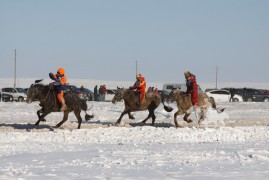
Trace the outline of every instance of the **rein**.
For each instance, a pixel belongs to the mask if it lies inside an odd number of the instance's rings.
[[[46,100],[51,90],[51,88],[49,88],[49,90],[46,96],[43,100],[39,100],[42,101]]]

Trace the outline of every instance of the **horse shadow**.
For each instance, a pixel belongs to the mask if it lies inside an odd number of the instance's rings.
[[[169,128],[174,127],[174,125],[170,123],[156,123],[152,126],[152,124],[150,123],[142,124],[139,122],[135,122],[137,123],[130,123],[128,124],[132,127],[147,126],[151,127],[160,128]]]
[[[116,123],[112,122],[101,122],[100,120],[98,121],[85,121],[81,123],[84,124],[92,124],[93,126],[93,124],[105,126],[111,127],[109,126],[122,127],[135,127],[148,126],[159,128],[157,127],[163,128],[167,128],[174,127],[174,125],[170,123],[155,123],[154,126],[151,125],[151,123],[147,123],[142,125],[141,122],[129,122],[129,123],[127,122],[123,124],[116,125]]]
[[[43,124],[45,125],[34,126],[34,124],[29,124],[31,123],[25,124],[21,124],[13,123],[15,124],[7,123],[1,123],[0,125],[0,129],[4,127],[8,128],[12,128],[16,130],[23,130],[30,131],[34,129],[48,129],[50,131],[54,131],[54,128],[48,125]]]

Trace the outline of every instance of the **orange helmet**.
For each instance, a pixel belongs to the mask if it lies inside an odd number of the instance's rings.
[[[59,68],[57,72],[59,74],[64,75],[65,74],[65,70],[63,68]]]
[[[136,78],[141,78],[143,76],[140,74],[136,74]]]

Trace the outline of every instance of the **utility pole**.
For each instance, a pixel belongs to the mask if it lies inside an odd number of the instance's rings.
[[[14,88],[16,88],[16,48],[15,50],[15,55],[14,62],[15,60],[14,67]]]
[[[218,79],[218,65],[216,68],[216,88],[217,90],[218,81],[217,83]]]
[[[136,59],[136,75],[138,72],[138,63]]]

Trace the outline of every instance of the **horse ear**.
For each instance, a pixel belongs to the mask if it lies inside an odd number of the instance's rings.
[[[35,80],[35,84],[37,84],[41,82],[42,81],[44,80],[42,79],[38,80]]]

